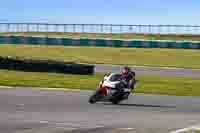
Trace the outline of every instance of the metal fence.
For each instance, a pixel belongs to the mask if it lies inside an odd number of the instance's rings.
[[[56,24],[38,23],[0,23],[0,31],[1,33],[6,32],[69,32],[88,33],[116,33],[120,34],[125,33],[150,33],[169,34],[200,34],[200,25],[123,25],[103,24]]]

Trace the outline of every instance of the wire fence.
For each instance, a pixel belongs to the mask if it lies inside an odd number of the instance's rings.
[[[167,34],[200,34],[200,25],[124,25],[104,24],[57,24],[39,23],[0,23],[0,31],[1,33],[12,32],[61,32],[66,33],[64,32],[83,33],[116,33],[120,34],[127,33],[138,33]]]

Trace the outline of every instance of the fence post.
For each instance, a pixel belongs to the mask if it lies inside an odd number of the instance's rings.
[[[151,33],[151,25],[148,25],[148,32]]]
[[[65,23],[64,28],[64,32],[67,32],[67,25]]]
[[[167,31],[170,35],[171,30],[171,26],[169,24],[167,27],[168,30]]]
[[[25,25],[27,26],[27,29],[26,29],[28,33],[30,29],[29,28],[29,24]]]
[[[190,31],[190,26],[187,25],[186,28],[187,29],[186,32],[189,33]]]
[[[113,29],[112,25],[113,26],[111,23],[110,28],[110,32],[112,35]]]
[[[55,24],[55,32],[58,32],[58,26],[59,25]]]
[[[20,32],[19,24],[16,24],[17,32]]]
[[[48,29],[48,24],[46,24],[46,32],[48,32],[49,28]]]
[[[37,32],[39,32],[39,24],[36,24],[37,28]]]
[[[123,32],[122,25],[118,25],[120,26],[120,34]]]
[[[102,34],[103,32],[103,24],[100,25],[101,31]]]
[[[143,27],[140,25],[138,25],[139,29],[139,33],[143,32],[142,31],[141,28]]]
[[[119,38],[122,38],[122,31],[123,33],[122,25],[119,25],[120,29]]]
[[[161,34],[161,25],[158,25],[158,33]]]
[[[73,32],[76,32],[76,26],[77,25],[73,24]]]
[[[85,27],[84,24],[81,25],[82,29],[82,33],[84,33],[85,32],[84,27]]]
[[[10,24],[7,24],[7,31],[5,32],[9,32],[10,30]]]

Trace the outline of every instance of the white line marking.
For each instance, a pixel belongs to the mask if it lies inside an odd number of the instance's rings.
[[[121,130],[135,130],[135,128],[118,128]]]
[[[94,126],[97,128],[104,128],[104,126]]]
[[[6,88],[11,89],[15,87],[5,86],[0,86],[0,88]]]
[[[24,107],[26,105],[24,104],[17,104],[17,106]]]
[[[44,124],[50,123],[47,121],[39,121],[39,123]]]

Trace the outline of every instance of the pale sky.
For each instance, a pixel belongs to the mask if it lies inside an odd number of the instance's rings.
[[[55,0],[57,1],[49,0],[2,0],[0,6],[0,22],[36,22],[59,23],[85,23],[124,24],[183,24],[200,25],[200,0]]]

